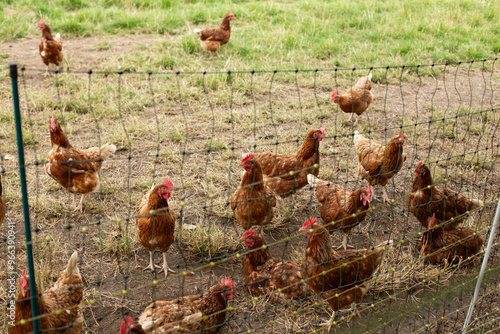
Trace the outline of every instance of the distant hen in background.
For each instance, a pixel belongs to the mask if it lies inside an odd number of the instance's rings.
[[[332,94],[331,98],[334,103],[338,103],[341,110],[346,113],[351,113],[350,121],[352,120],[354,113],[359,116],[369,107],[373,100],[373,96],[371,92],[372,85],[371,81],[372,75],[371,73],[367,76],[363,77],[359,79],[357,83],[343,94],[341,95],[336,91]]]
[[[229,42],[231,31],[230,22],[235,18],[234,14],[231,12],[226,15],[222,21],[221,25],[217,28],[213,29],[195,29],[194,33],[198,35],[200,40],[201,45],[205,51],[210,51],[212,55],[219,50],[221,46]]]
[[[39,46],[39,53],[44,63],[47,67],[46,70],[45,75],[48,75],[49,64],[53,64],[59,66],[63,59],[62,46],[62,41],[59,33],[57,33],[55,37],[52,36],[50,27],[45,24],[44,20],[40,20],[38,24],[39,28],[42,32],[41,42]]]

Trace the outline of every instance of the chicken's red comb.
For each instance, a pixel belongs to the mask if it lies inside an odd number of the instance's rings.
[[[317,218],[313,217],[310,218],[304,222],[303,226],[301,227],[306,228],[316,223],[317,222]]]
[[[20,286],[22,290],[26,290],[28,287],[28,280],[26,276],[26,270],[24,269],[22,273],[21,279],[20,282]]]
[[[319,129],[324,136],[325,134],[326,127],[320,127]]]
[[[235,15],[231,12],[230,12],[227,14],[234,17]]]
[[[121,324],[120,330],[120,334],[123,334],[128,333],[128,329],[133,325],[133,321],[132,317],[124,317],[124,319]]]
[[[242,236],[241,240],[243,240],[250,236],[255,234],[255,231],[253,230],[249,230],[245,232]]]
[[[338,91],[337,91],[333,92],[333,93],[331,97],[332,101],[338,94]]]
[[[173,184],[169,179],[165,179],[162,181],[165,186],[166,186],[168,191],[172,191],[173,189]]]
[[[404,137],[402,133],[400,132],[398,132],[399,137],[402,139],[404,139]]]
[[[38,25],[46,24],[45,23],[45,21],[44,20],[40,20],[38,23]]]
[[[372,192],[371,187],[372,186],[368,186],[367,190],[366,192],[369,198],[370,200],[371,198]]]
[[[422,166],[423,164],[424,166],[424,161],[422,160],[420,160],[417,166],[418,167]]]
[[[241,163],[243,163],[247,161],[247,160],[254,159],[254,155],[253,153],[249,153],[242,159]]]
[[[235,285],[230,278],[226,277],[221,279],[221,283],[226,286],[226,287],[235,289],[236,287]]]

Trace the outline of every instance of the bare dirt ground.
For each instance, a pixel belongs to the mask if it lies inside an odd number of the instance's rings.
[[[241,306],[229,314],[224,333],[241,333],[253,328],[258,333],[312,332],[330,313],[328,305],[313,295],[306,301],[296,301],[286,306],[260,302],[253,308],[242,285],[240,260],[223,258],[242,250],[238,240],[243,231],[235,221],[227,203],[240,181],[242,171],[237,167],[242,154],[251,151],[275,150],[281,153],[295,152],[310,129],[326,125],[328,138],[321,142],[321,177],[354,189],[366,184],[357,176],[357,161],[351,134],[357,130],[383,144],[400,130],[405,134],[407,159],[403,168],[386,187],[394,203],[374,202],[366,220],[348,235],[349,244],[359,248],[370,247],[388,239],[406,241],[388,252],[371,290],[358,306],[363,308],[380,300],[379,310],[396,300],[409,308],[420,304],[419,298],[432,288],[441,294],[453,288],[447,281],[477,272],[478,267],[447,272],[424,286],[418,284],[442,269],[422,262],[415,250],[421,225],[406,209],[406,195],[410,192],[417,159],[426,159],[436,179],[446,180],[447,187],[485,201],[487,207],[466,222],[486,237],[500,187],[497,164],[499,155],[498,127],[499,123],[500,79],[498,65],[487,63],[485,71],[479,66],[437,67],[429,74],[419,76],[409,69],[374,70],[374,101],[355,126],[328,100],[335,86],[341,91],[366,72],[357,72],[350,78],[331,72],[288,74],[237,74],[228,79],[225,74],[201,75],[167,75],[123,74],[94,75],[90,83],[88,74],[64,73],[46,79],[40,71],[26,71],[20,79],[24,137],[36,263],[40,290],[50,287],[58,277],[72,251],[78,250],[81,258],[79,266],[85,283],[84,313],[87,333],[110,333],[118,331],[122,315],[127,311],[135,319],[152,300],[170,300],[181,295],[202,293],[226,275],[234,279],[240,291],[233,304]],[[44,173],[44,162],[51,145],[47,125],[52,114],[63,121],[64,130],[74,147],[84,148],[110,142],[118,146],[117,155],[103,166],[100,192],[91,196],[85,204],[83,214],[69,212],[71,197]],[[163,274],[142,272],[148,261],[148,254],[136,240],[134,213],[144,193],[164,177],[171,178],[175,187],[171,203],[180,225],[196,225],[194,232],[178,228],[177,239],[168,254],[169,264],[178,271],[195,270],[197,275],[190,277],[171,277],[152,287],[151,280],[163,278]],[[17,168],[15,134],[12,114],[9,81],[6,77],[1,86],[0,132],[4,193],[8,209],[6,220],[17,222],[19,271],[26,266]],[[319,206],[311,189],[304,188],[295,195],[296,206],[278,201],[277,212],[267,235],[268,244],[292,235],[292,242],[278,244],[270,249],[273,255],[300,263],[307,241],[296,232],[306,218],[319,215]],[[142,44],[160,39],[140,36],[132,39],[109,38],[110,49],[97,51],[98,38],[66,40],[64,45],[71,70],[86,70]],[[427,317],[419,314],[401,326],[387,325],[372,331],[408,333],[424,327],[428,332],[451,332],[462,327],[457,318],[427,328],[437,315],[468,304],[468,298],[454,298],[447,301],[449,305],[430,311]],[[37,39],[0,45],[0,53],[9,54],[8,61],[43,70],[37,51]],[[341,323],[353,332],[372,310],[367,310],[354,319]],[[221,232],[218,239],[199,236],[208,229]],[[1,304],[7,303],[4,284],[0,289]],[[213,268],[197,270],[210,261],[218,262]],[[342,235],[333,233],[334,241],[340,246]],[[409,288],[411,290],[390,299],[386,297]],[[349,315],[351,311],[343,310],[338,317]],[[498,298],[490,300],[488,307],[498,302]],[[124,296],[119,293],[123,290],[131,291]],[[277,321],[259,329],[270,320]],[[0,258],[0,270],[6,261]]]

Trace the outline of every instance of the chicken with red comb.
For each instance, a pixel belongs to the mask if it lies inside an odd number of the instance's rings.
[[[48,75],[49,64],[54,64],[55,66],[59,66],[63,59],[62,45],[62,41],[59,32],[53,38],[50,27],[46,24],[44,20],[40,20],[38,24],[39,30],[42,30],[42,35],[41,42],[39,46],[39,53],[43,62],[47,66],[46,70],[45,75]]]
[[[483,243],[483,238],[473,229],[459,227],[451,229],[445,229],[443,222],[437,219],[435,213],[428,221],[427,231],[423,235],[418,245],[419,253],[425,257],[430,263],[440,265],[457,264],[461,262],[463,266],[469,265],[477,261],[481,258],[477,256],[481,250]]]
[[[195,29],[194,33],[198,35],[201,45],[205,51],[209,51],[213,55],[218,51],[221,46],[229,42],[231,35],[231,30],[230,21],[234,20],[235,16],[232,12],[229,12],[223,19],[219,27],[214,29]]]
[[[363,77],[359,79],[357,83],[343,94],[341,95],[336,91],[332,93],[331,100],[336,104],[338,104],[341,110],[346,113],[351,113],[350,122],[353,118],[354,113],[359,116],[365,112],[365,111],[373,101],[373,96],[371,92],[372,84],[371,80],[372,76],[371,73],[367,76]]]
[[[358,155],[358,174],[362,177],[373,187],[380,185],[383,190],[383,200],[387,202],[390,200],[386,192],[385,186],[392,177],[400,171],[407,156],[403,153],[403,147],[405,140],[403,136],[400,132],[395,136],[391,138],[386,146],[383,146],[370,139],[366,138],[357,131],[355,131],[354,142]],[[375,199],[375,191],[372,187],[372,198]]]
[[[241,161],[240,165],[245,171],[242,178],[240,186],[231,197],[231,209],[234,211],[237,222],[246,230],[254,226],[260,226],[261,231],[264,224],[267,225],[272,221],[276,200],[271,189],[264,183],[262,169],[259,163],[254,158],[254,154],[248,153]]]
[[[448,188],[442,188],[434,185],[432,176],[428,165],[423,161],[419,161],[415,171],[415,176],[412,189],[412,193],[407,197],[407,206],[409,210],[418,220],[424,228],[428,227],[428,221],[434,213],[436,218],[445,222],[444,227],[446,230],[455,228],[468,217],[468,212],[477,209],[483,205],[482,201],[478,199],[472,199],[463,194],[460,194]]]
[[[335,318],[336,311],[343,307],[360,301],[364,294],[368,291],[370,279],[375,271],[380,265],[386,245],[392,241],[384,242],[370,250],[365,249],[347,250],[335,253],[330,235],[323,225],[319,224],[316,218],[312,217],[305,222],[300,230],[305,232],[308,239],[308,244],[304,259],[301,266],[306,272],[307,283],[312,290],[328,302],[333,311],[331,318],[320,326],[331,326]]]
[[[103,162],[111,157],[116,151],[116,146],[108,143],[100,147],[93,147],[82,150],[75,149],[69,142],[58,121],[57,121],[53,115],[49,122],[50,137],[52,149],[49,153],[47,157],[45,168],[46,173],[57,182],[66,190],[73,194],[72,210],[82,212],[84,199],[91,193],[98,191],[100,184],[100,177],[99,173],[102,167]],[[77,193],[83,195],[77,207]]]
[[[175,216],[173,211],[169,206],[168,200],[173,189],[173,183],[168,179],[164,179],[161,183],[155,186],[154,183],[150,190],[144,195],[137,211],[136,225],[137,227],[137,236],[139,241],[146,249],[150,254],[150,264],[144,270],[154,270],[158,266],[154,264],[154,251],[158,248],[163,254],[163,269],[166,278],[169,272],[175,272],[168,267],[167,258],[167,252],[174,241],[175,225]]]
[[[42,332],[52,334],[60,334],[80,333],[83,327],[84,320],[83,316],[78,307],[83,298],[83,283],[78,266],[78,253],[74,252],[71,256],[66,267],[62,272],[59,278],[52,287],[39,294],[37,286],[35,291],[30,291],[29,279],[26,275],[26,271],[23,270],[20,282],[20,289],[15,306],[15,326],[9,326],[7,331],[11,334],[24,334],[33,333],[31,297],[36,297],[39,311],[39,324]],[[21,324],[22,319],[26,320]]]
[[[213,286],[207,291],[201,295],[190,295],[167,301],[156,301],[148,306],[139,318],[139,323],[146,333],[171,333],[194,333],[198,332],[203,333],[214,334],[224,325],[226,317],[226,311],[228,304],[233,298],[234,294],[238,293],[235,285],[230,278],[225,277],[221,279],[221,283]]]
[[[307,285],[302,281],[304,277],[304,273],[299,265],[293,262],[274,258],[271,254],[269,248],[262,248],[266,245],[263,239],[252,230],[249,230],[243,234],[241,239],[250,252],[245,255],[242,262],[243,266],[243,279],[250,296],[256,296],[267,295],[268,300],[276,302],[283,302],[287,299],[299,299],[304,297],[307,291]]]
[[[370,205],[371,197],[371,186],[359,188],[351,192],[347,190],[340,185],[314,177],[314,175],[308,174],[308,181],[311,187],[315,189],[316,196],[321,206],[321,217],[327,230],[331,232],[340,230],[343,234],[343,248],[347,250],[347,233],[353,228],[364,221]]]
[[[278,154],[270,152],[259,153],[255,154],[255,160],[259,162],[262,167],[263,172],[269,180],[268,185],[280,199],[290,196],[308,184],[307,175],[312,174],[318,177],[320,164],[320,154],[319,150],[320,142],[326,137],[325,126],[318,129],[310,130],[298,152],[291,154]]]

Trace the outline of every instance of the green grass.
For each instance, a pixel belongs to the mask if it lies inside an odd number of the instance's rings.
[[[493,1],[478,2],[469,0],[430,1],[426,0],[392,1],[359,0],[354,2],[309,0],[288,2],[242,1],[213,1],[208,2],[172,0],[51,0],[45,1],[27,0],[11,1],[0,3],[0,40],[10,41],[22,38],[37,38],[41,35],[37,27],[37,21],[44,18],[54,32],[60,32],[64,38],[75,37],[149,34],[158,35],[177,35],[163,43],[145,48],[156,56],[138,57],[141,52],[126,54],[124,67],[136,70],[174,69],[178,70],[269,69],[286,69],[324,67],[378,66],[438,62],[454,62],[474,58],[494,57],[500,50],[500,3]],[[215,59],[205,55],[192,31],[196,27],[204,28],[217,26],[228,11],[234,11],[236,18],[232,23],[233,31],[232,39]],[[109,42],[102,42],[96,49],[110,48]]]

